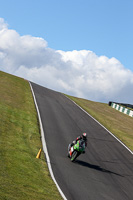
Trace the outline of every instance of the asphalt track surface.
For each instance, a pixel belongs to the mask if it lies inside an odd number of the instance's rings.
[[[68,200],[133,200],[133,155],[101,126],[78,107],[71,101],[62,94],[59,93],[40,86],[31,82],[33,88],[39,109],[44,130],[47,147],[50,159],[53,172],[57,182],[64,194]],[[72,142],[77,136],[81,135],[82,132],[86,132],[88,135],[88,146],[86,149],[86,153],[79,156],[76,162],[72,163],[67,156],[67,150],[68,144]]]

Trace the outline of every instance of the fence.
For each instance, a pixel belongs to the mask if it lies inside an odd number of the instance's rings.
[[[109,105],[113,108],[121,112],[130,116],[131,117],[133,117],[133,110],[130,109],[126,107],[121,105],[121,104],[114,102],[109,102]],[[125,105],[130,105],[128,104],[122,104]]]

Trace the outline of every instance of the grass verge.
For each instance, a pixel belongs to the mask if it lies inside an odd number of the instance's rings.
[[[41,142],[36,110],[34,104],[32,96],[30,89],[29,84],[26,80],[16,77],[0,71],[0,200],[46,200],[53,200],[62,199],[58,191],[49,174],[45,158],[43,152],[41,155],[41,159],[36,159],[36,155],[41,147]]]
[[[98,121],[103,125],[118,138],[130,149],[133,151],[133,118],[118,111],[109,106],[108,105],[108,104],[96,102],[91,101],[80,98],[73,97],[68,95],[65,96],[67,96],[76,103],[80,106],[96,119]]]

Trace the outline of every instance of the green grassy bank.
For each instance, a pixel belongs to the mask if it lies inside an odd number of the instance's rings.
[[[74,101],[85,110],[90,114],[103,125],[110,131],[118,138],[129,148],[133,151],[133,118],[120,112],[116,110],[104,103],[95,102],[83,99],[70,96],[67,95],[68,97]]]
[[[26,80],[16,77],[0,71],[0,200],[44,200],[42,199],[51,200],[62,199],[60,196],[58,191],[49,174],[43,152],[41,155],[41,159],[36,159],[36,155],[41,147],[40,133],[38,124],[37,115],[34,104],[29,84]]]
[[[41,147],[40,133],[36,110],[34,104],[29,84],[26,80],[16,77],[0,71],[0,200],[53,200],[62,199],[58,191],[49,174],[43,152],[41,155],[41,159],[36,159],[36,155]],[[123,114],[110,107],[106,104],[94,102],[74,97],[68,96],[89,113],[115,135],[133,151],[133,118]]]

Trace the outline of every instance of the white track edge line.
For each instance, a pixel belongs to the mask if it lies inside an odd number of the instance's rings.
[[[119,142],[132,154],[133,154],[133,152],[120,140],[112,133],[99,122],[86,111],[76,103],[68,97],[64,95],[66,97],[71,101],[83,111],[88,115],[101,126],[110,134]]]
[[[34,101],[36,108],[39,120],[41,133],[42,143],[44,152],[46,156],[47,163],[50,174],[53,180],[56,185],[57,188],[61,195],[64,200],[68,200],[67,199],[59,186],[54,176],[50,162],[50,159],[48,153],[46,142],[44,134],[44,132],[41,119],[40,114],[37,103],[33,89],[31,83],[29,82],[32,93],[34,100]]]

